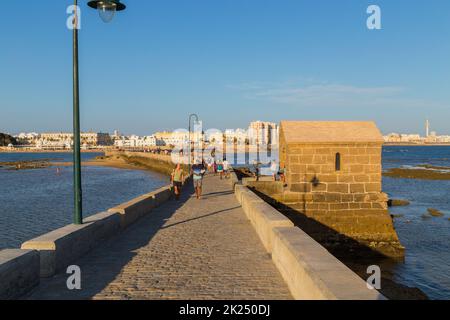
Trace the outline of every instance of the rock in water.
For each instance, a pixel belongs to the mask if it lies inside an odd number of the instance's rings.
[[[444,214],[438,210],[433,208],[428,208],[428,210],[427,210],[430,215],[434,217],[440,217],[444,216]]]
[[[388,205],[389,207],[400,206],[406,206],[410,205],[410,202],[407,200],[395,199],[392,199],[388,200]]]

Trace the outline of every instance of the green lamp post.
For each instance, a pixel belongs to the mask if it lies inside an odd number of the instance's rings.
[[[73,31],[73,131],[74,135],[73,140],[73,152],[74,180],[74,223],[79,225],[83,223],[82,206],[82,195],[81,172],[81,142],[79,106],[79,81],[78,36],[78,13],[76,10]],[[106,0],[102,1],[89,1],[87,6],[98,10],[101,19],[105,22],[109,22],[113,19],[115,12],[124,10],[127,7],[118,0]],[[75,8],[78,8],[78,1],[74,0]]]

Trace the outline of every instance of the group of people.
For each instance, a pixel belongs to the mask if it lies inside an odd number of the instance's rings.
[[[217,162],[218,161],[211,161],[207,163],[208,172],[216,174],[219,174],[221,180],[225,177],[227,178],[229,175],[230,165],[229,167],[229,163],[225,158],[225,160]]]
[[[207,171],[208,172],[215,175],[219,174],[221,180],[229,177],[230,166],[228,161],[225,159],[222,161],[212,161],[208,162],[198,160],[192,165],[190,174],[192,177],[197,200],[202,198],[203,179]],[[174,188],[174,194],[176,199],[179,200],[187,173],[182,168],[181,164],[177,164],[171,175],[171,182]],[[285,169],[280,167],[276,161],[272,161],[270,164],[270,169],[274,181],[281,180],[285,185]],[[255,164],[255,171],[256,179],[258,180],[260,172],[259,164]]]
[[[220,162],[215,162],[207,163],[203,160],[196,160],[194,164],[191,168],[191,172],[189,173],[192,177],[197,200],[198,199],[201,199],[202,195],[203,179],[207,171],[214,174],[219,174],[221,180],[229,175],[229,164],[227,160]],[[173,186],[174,190],[175,199],[178,200],[181,194],[185,179],[187,176],[186,172],[182,168],[181,164],[177,164],[172,172],[171,177],[171,182]]]

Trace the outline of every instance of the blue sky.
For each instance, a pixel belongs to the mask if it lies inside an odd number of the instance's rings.
[[[423,132],[425,119],[429,117],[433,129],[442,134],[450,134],[450,2],[446,0],[371,0],[142,0],[126,0],[127,10],[118,14],[111,24],[103,24],[95,11],[88,8],[82,0],[82,29],[80,33],[80,62],[82,130],[112,131],[117,128],[126,133],[148,134],[157,130],[187,127],[188,114],[194,112],[199,114],[207,128],[225,128],[246,127],[250,120],[375,120],[383,132]],[[66,27],[66,9],[73,1],[59,0],[11,1],[3,3],[0,12],[0,131],[15,133],[23,131],[71,131],[72,100],[71,83],[71,33]],[[382,30],[371,31],[366,28],[367,8],[371,4],[380,5],[382,12]]]

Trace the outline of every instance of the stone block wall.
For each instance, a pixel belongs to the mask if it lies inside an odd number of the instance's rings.
[[[381,144],[371,143],[355,144],[335,144],[331,145],[321,144],[291,144],[287,146],[281,146],[287,151],[282,164],[286,169],[286,178],[288,185],[288,190],[293,193],[301,193],[296,197],[303,198],[297,200],[307,201],[306,210],[312,211],[318,210],[322,211],[370,209],[387,210],[386,195],[382,193],[381,154]],[[340,170],[336,171],[336,154],[340,154]]]
[[[403,255],[403,248],[400,243],[387,207],[388,196],[382,192],[382,168],[381,163],[382,143],[340,143],[330,144],[294,143],[286,144],[281,135],[280,144],[280,166],[286,168],[286,176],[287,188],[278,193],[270,192],[269,188],[255,188],[283,205],[288,210],[297,211],[336,233],[369,245],[379,247],[390,255],[399,256]],[[320,238],[331,236],[324,234],[323,229],[311,224],[310,231]],[[336,154],[340,154],[340,170],[336,170]]]

